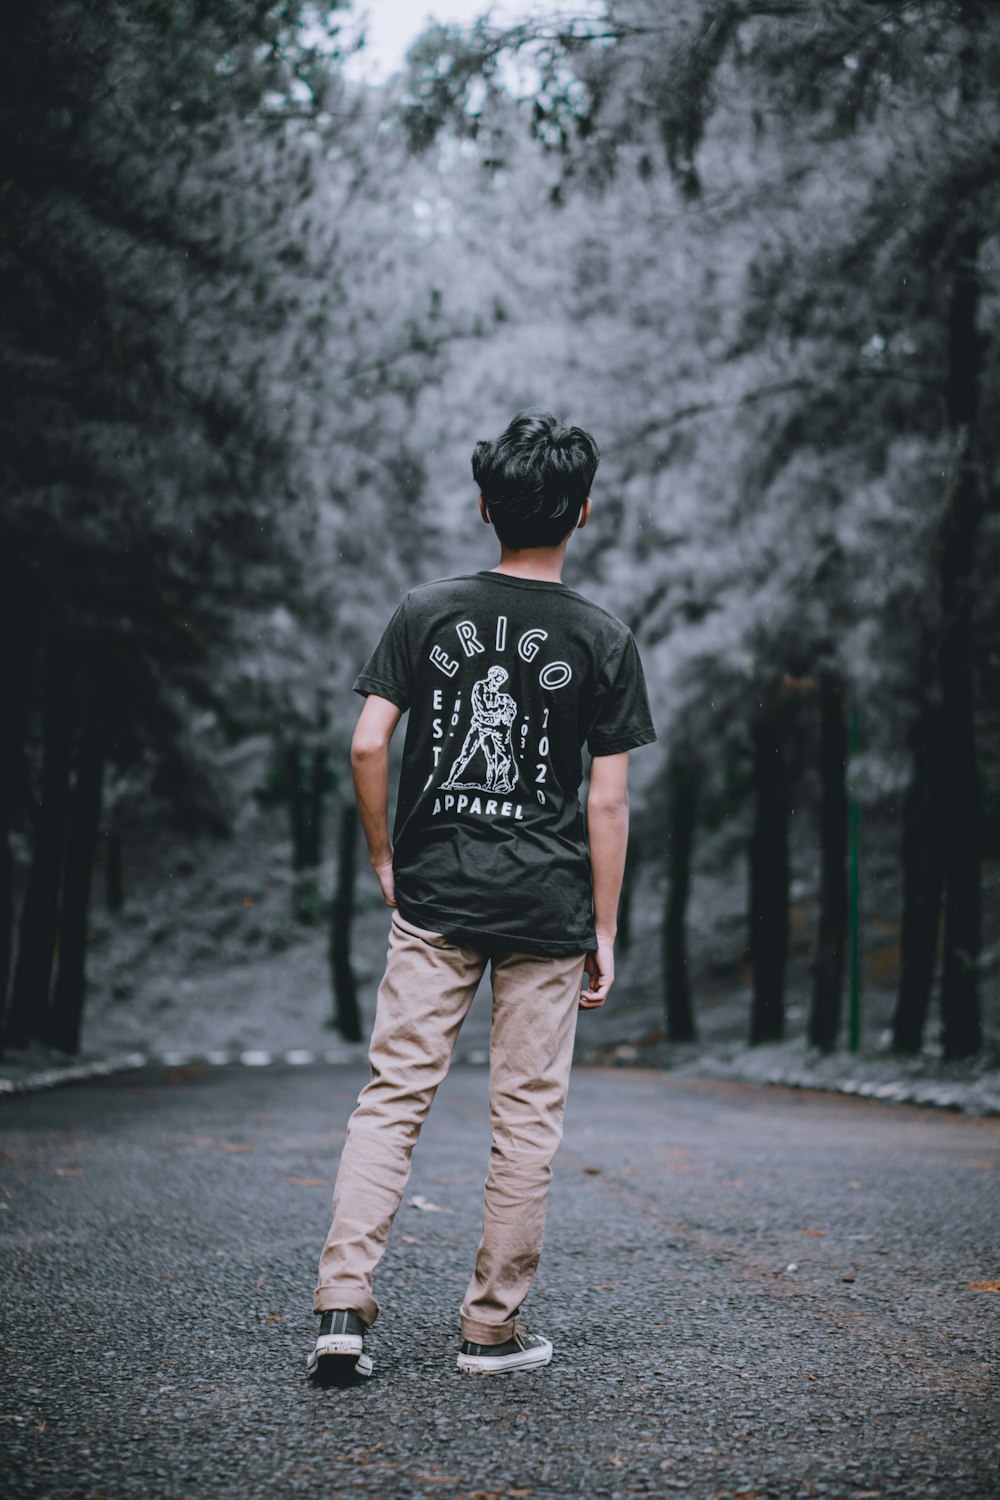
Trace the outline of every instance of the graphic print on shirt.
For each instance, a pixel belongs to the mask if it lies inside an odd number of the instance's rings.
[[[490,666],[485,676],[474,683],[471,692],[471,722],[461,748],[441,786],[441,790],[476,790],[506,795],[514,790],[518,777],[511,731],[518,711],[514,697],[502,690],[510,675],[502,666]],[[471,766],[471,779],[463,779]]]

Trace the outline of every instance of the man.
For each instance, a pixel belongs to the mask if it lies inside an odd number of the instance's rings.
[[[417,587],[401,602],[354,687],[366,698],[351,745],[357,802],[374,869],[393,919],[370,1049],[371,1077],[351,1118],[334,1190],[333,1220],[322,1254],[314,1305],[322,1320],[308,1370],[322,1382],[372,1373],[363,1335],[379,1314],[371,1283],[409,1177],[411,1154],[482,974],[490,965],[493,1001],[490,1065],[491,1156],[485,1190],[483,1233],[461,1312],[460,1370],[496,1373],[548,1364],[552,1343],[527,1329],[518,1317],[539,1261],[553,1157],[561,1138],[577,1011],[603,1005],[613,983],[617,911],[628,835],[627,751],[655,739],[636,642],[620,620],[560,583],[564,556],[572,532],[588,523],[599,453],[590,434],[530,410],[519,414],[495,441],[477,443],[472,460],[482,520],[495,528],[502,551],[496,568]],[[388,746],[404,711],[409,711],[393,837],[388,826]],[[592,755],[586,826],[579,800],[584,744]]]

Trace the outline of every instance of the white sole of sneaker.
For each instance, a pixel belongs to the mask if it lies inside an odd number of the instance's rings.
[[[496,1374],[545,1366],[551,1361],[553,1349],[548,1343],[544,1348],[524,1351],[518,1354],[496,1357],[459,1354],[457,1358],[458,1368],[468,1374]]]
[[[363,1341],[361,1336],[349,1334],[327,1334],[318,1337],[314,1353],[320,1357],[328,1355],[361,1356],[363,1349]]]

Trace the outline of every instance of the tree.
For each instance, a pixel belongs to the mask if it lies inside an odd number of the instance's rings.
[[[343,802],[340,813],[336,891],[330,910],[330,942],[329,953],[334,1004],[332,1021],[346,1041],[357,1042],[362,1036],[360,1015],[351,952],[351,944],[357,863],[359,824],[355,803],[350,799]]]
[[[691,881],[692,850],[695,832],[699,770],[697,764],[675,751],[668,765],[668,880],[663,929],[665,1005],[668,1040],[680,1042],[693,1041],[697,1035],[692,1005],[686,934],[686,914]]]
[[[189,760],[191,705],[221,707],[219,659],[289,589],[308,512],[294,482],[294,435],[281,404],[292,351],[275,348],[274,331],[302,295],[284,269],[312,158],[295,116],[314,53],[301,36],[317,19],[304,6],[259,6],[252,19],[236,4],[162,6],[152,1],[101,15],[73,0],[47,0],[0,22],[0,110],[3,114],[0,411],[5,456],[0,536],[3,638],[21,643],[19,707],[3,755],[20,770],[18,801],[0,831],[5,852],[11,817],[27,827],[33,845],[6,1024],[12,1040],[40,1037],[75,1047],[83,997],[86,914],[104,762],[126,765],[150,751],[159,790],[192,809],[203,779]],[[48,992],[58,937],[59,969],[51,1005]],[[0,917],[8,934],[14,914],[7,896]]]
[[[809,1041],[823,1051],[832,1051],[838,1037],[843,990],[848,919],[847,858],[848,804],[846,773],[849,752],[848,733],[842,683],[829,668],[820,675],[818,689],[820,808],[820,907],[815,968],[808,1029]]]

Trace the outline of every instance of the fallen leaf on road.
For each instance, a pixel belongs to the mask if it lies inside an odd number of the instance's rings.
[[[409,1201],[410,1206],[426,1212],[447,1212],[442,1206],[432,1203],[421,1195],[415,1195]]]
[[[420,1244],[421,1242],[419,1238],[414,1236],[403,1234],[401,1237],[404,1242],[410,1244]]]
[[[602,1170],[599,1166],[585,1166],[582,1170],[585,1175],[600,1175]]]
[[[988,1170],[997,1170],[1000,1164],[991,1160],[983,1159],[971,1159],[966,1162],[966,1166]]]
[[[274,1313],[268,1313],[266,1320],[271,1323],[286,1323],[290,1320],[285,1316]]]
[[[222,1151],[232,1153],[240,1153],[249,1152],[254,1149],[251,1143],[224,1143],[220,1146]]]
[[[285,1179],[289,1184],[312,1187],[326,1187],[327,1183],[326,1179],[315,1177],[290,1176]]]
[[[967,1284],[968,1288],[978,1290],[995,1293],[1000,1293],[1000,1279],[975,1282],[971,1282]]]
[[[826,1231],[818,1228],[804,1228],[793,1231],[805,1235],[820,1237],[825,1235]]]

